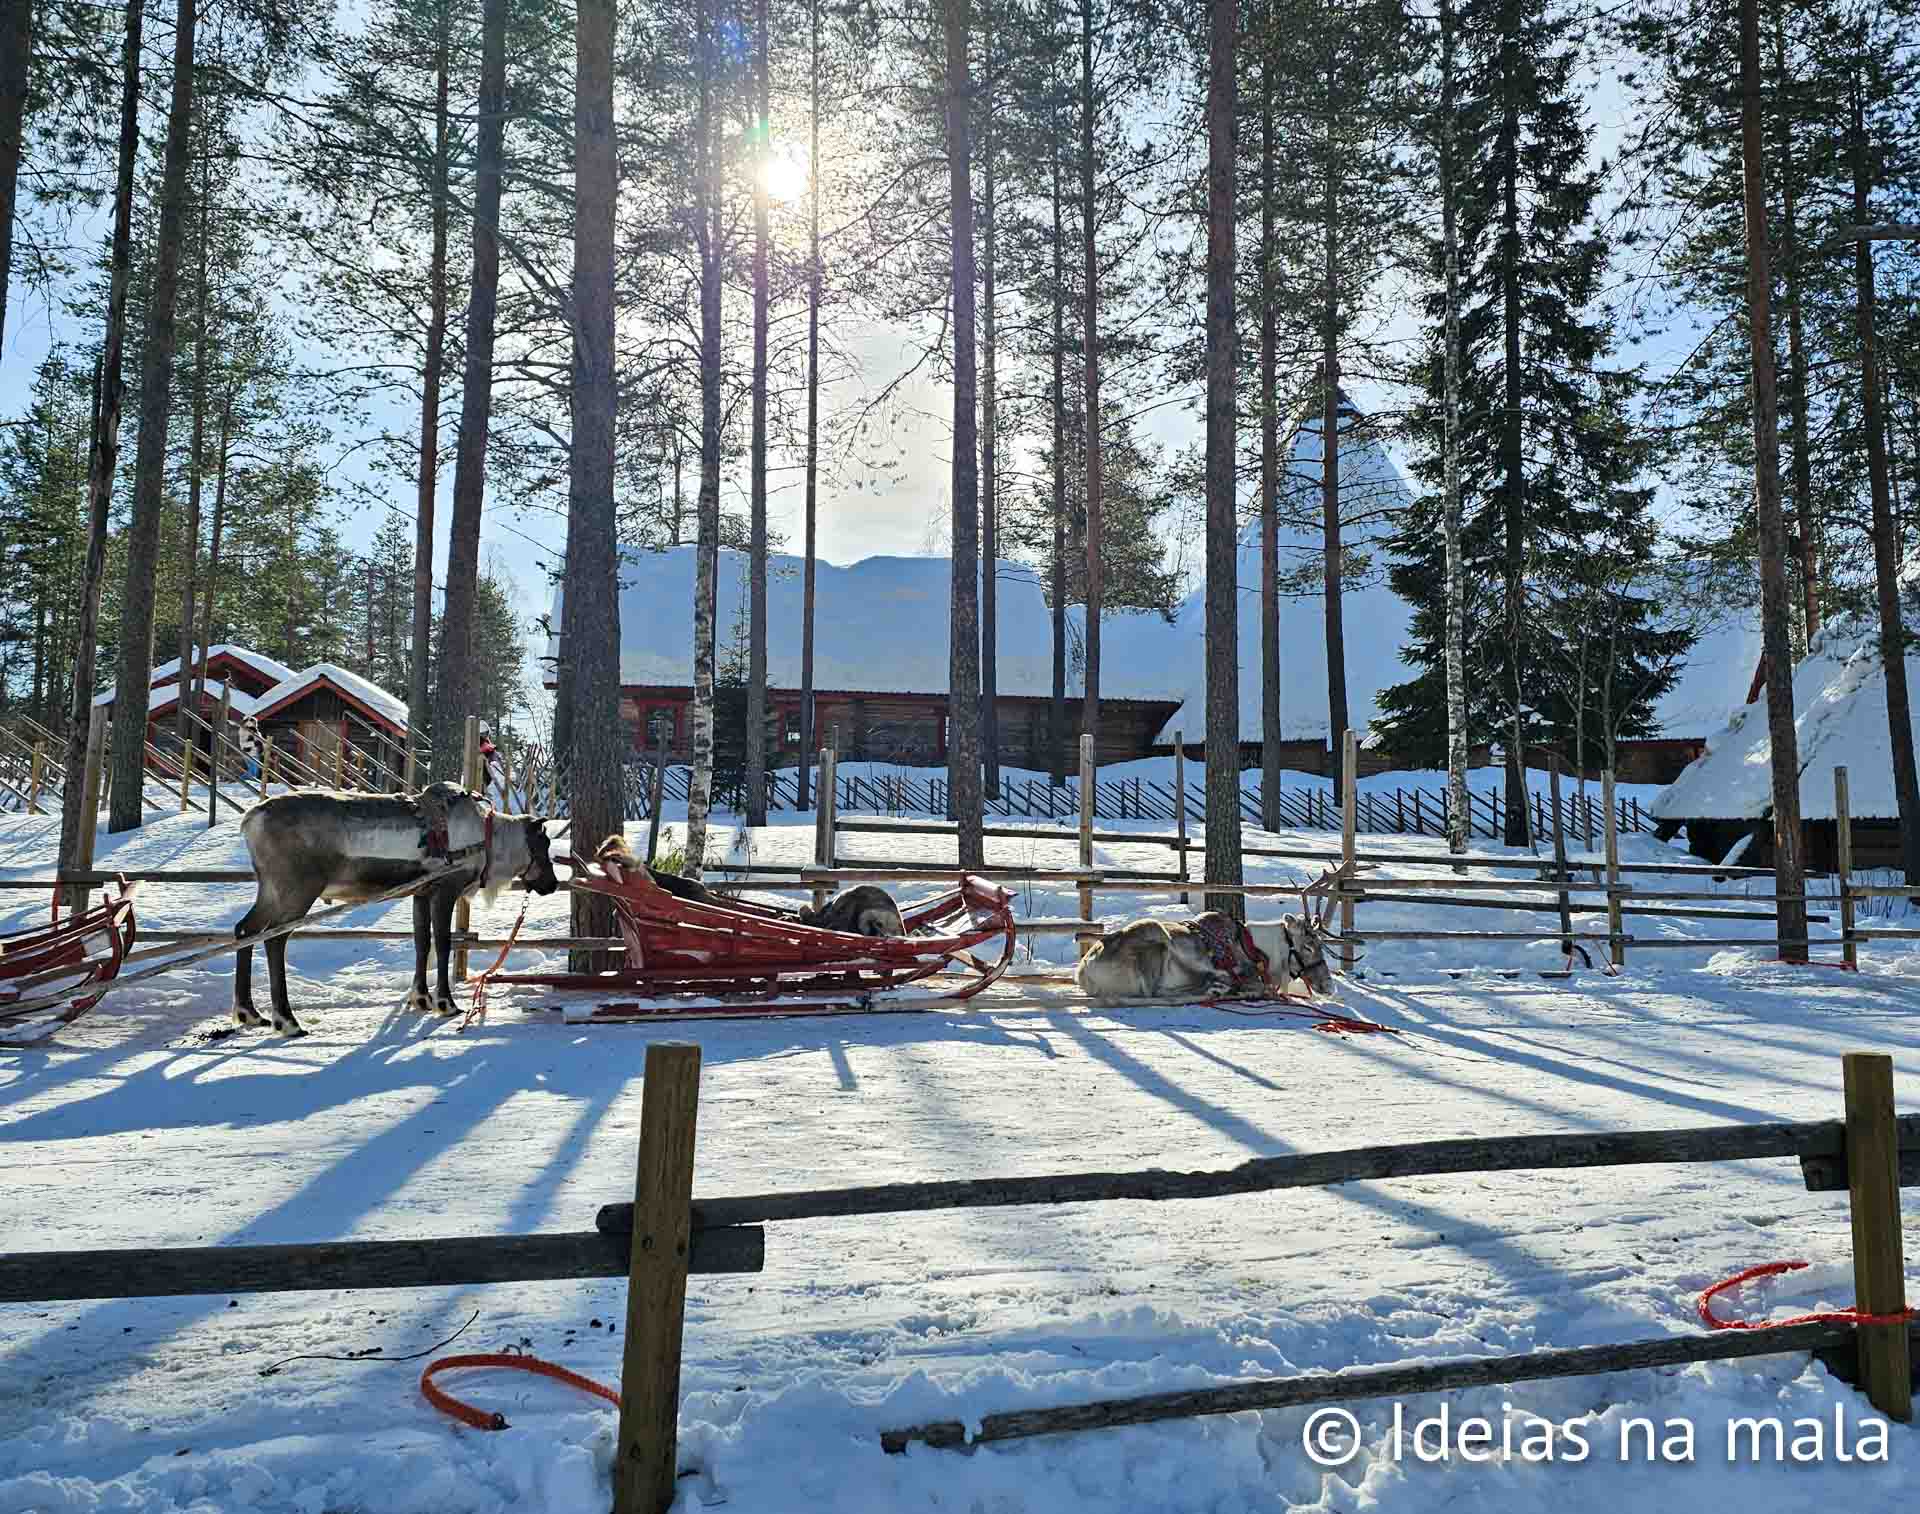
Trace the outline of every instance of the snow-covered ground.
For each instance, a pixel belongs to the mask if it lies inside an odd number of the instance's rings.
[[[408,946],[296,940],[289,956],[307,1039],[207,1036],[224,1024],[230,966],[222,960],[118,992],[48,1047],[0,1056],[0,1247],[21,1250],[587,1229],[599,1204],[631,1192],[644,1046],[655,1037],[698,1040],[705,1058],[697,1194],[1066,1170],[1224,1166],[1258,1155],[1440,1137],[1834,1117],[1842,1050],[1890,1051],[1909,1109],[1920,1068],[1920,956],[1893,942],[1864,951],[1861,974],[1776,965],[1767,947],[1638,951],[1623,977],[1542,982],[1552,944],[1379,943],[1340,1000],[1403,1034],[1344,1038],[1222,1009],[1092,1010],[1059,983],[1014,983],[960,1011],[658,1027],[566,1026],[537,991],[495,992],[488,1025],[468,1032],[400,1012]],[[1580,1463],[1392,1459],[1392,1402],[1356,1402],[1363,1449],[1348,1466],[1321,1469],[1301,1449],[1307,1411],[1251,1413],[952,1452],[880,1453],[881,1428],[1243,1378],[1607,1342],[1693,1329],[1702,1286],[1759,1261],[1807,1257],[1814,1267],[1729,1303],[1754,1314],[1851,1301],[1845,1199],[1805,1193],[1793,1162],[1417,1179],[1197,1202],[997,1210],[772,1226],[762,1275],[692,1280],[687,1306],[680,1508],[746,1511],[1531,1510],[1891,1508],[1914,1489],[1920,1444],[1895,1426],[1883,1462],[1841,1461],[1831,1440],[1837,1410],[1851,1451],[1865,1402],[1800,1356],[1417,1398],[1404,1416],[1533,1414],[1578,1426],[1593,1452]],[[451,1350],[525,1349],[609,1382],[619,1377],[623,1288],[612,1282],[0,1307],[0,1510],[382,1513],[606,1508],[614,1416],[601,1402],[518,1374],[470,1378],[455,1391],[506,1412],[514,1428],[490,1435],[450,1424],[418,1396],[418,1363],[285,1358],[417,1352],[477,1317]],[[237,827],[173,817],[100,844],[103,867],[244,867]],[[1726,1458],[1730,1417],[1823,1418],[1824,1457],[1802,1466]],[[230,926],[251,888],[145,885],[137,896],[147,929]],[[1363,929],[1551,929],[1553,916],[1368,903]],[[0,817],[0,877],[46,876],[58,821]],[[1618,1456],[1619,1426],[1633,1416],[1695,1425],[1693,1464]],[[809,857],[812,827],[805,818],[748,835],[722,826],[719,852],[764,863]],[[1640,919],[1640,936],[1765,938],[1767,922]],[[848,836],[844,855],[948,859],[950,838]],[[990,842],[994,863],[1061,865],[1062,843]],[[1144,841],[1100,846],[1104,866],[1165,867],[1168,853]],[[1435,855],[1394,875],[1446,877],[1437,841],[1391,837],[1391,850]],[[1024,914],[1072,914],[1072,891],[1022,890]],[[0,930],[42,913],[41,896],[0,892]],[[1249,881],[1305,880],[1313,863],[1248,862]],[[564,897],[534,902],[529,931],[562,928]],[[1038,937],[1036,973],[1071,956],[1069,938]],[[1325,832],[1248,839],[1329,850]],[[405,906],[348,917],[404,929]],[[503,930],[514,906],[506,895],[478,925]],[[1682,859],[1640,836],[1627,857]]]

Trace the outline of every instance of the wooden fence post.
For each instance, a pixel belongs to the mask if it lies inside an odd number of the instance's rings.
[[[476,791],[479,787],[478,717],[469,714],[464,721],[464,743],[462,769],[462,783],[465,788]],[[470,932],[471,904],[465,896],[456,904],[454,926],[457,934],[463,939]],[[468,949],[463,945],[456,948],[454,953],[453,978],[464,983],[468,975]]]
[[[1095,797],[1094,735],[1082,732],[1079,744],[1079,765],[1080,785],[1078,857],[1080,869],[1091,872],[1093,864],[1093,827]],[[1079,887],[1080,919],[1092,921],[1092,889],[1083,881]],[[1084,956],[1090,943],[1084,935],[1079,940],[1080,955]]]
[[[181,775],[180,808],[183,815],[191,809],[190,787],[194,774],[197,750],[190,736],[183,741],[180,755]]]
[[[216,823],[221,764],[221,747],[230,717],[231,703],[231,688],[223,686],[217,722],[210,736],[209,759],[210,770],[207,825],[210,830]]]
[[[1550,756],[1551,811],[1556,881],[1564,885],[1570,882],[1563,816],[1561,777],[1561,755],[1555,750]],[[1571,895],[1563,891],[1559,895],[1559,917],[1563,936],[1561,944],[1566,967],[1571,970],[1575,944],[1572,938]]]
[[[1358,749],[1356,733],[1349,728],[1343,735],[1342,858],[1344,870],[1341,906],[1341,930],[1343,937],[1350,937],[1354,928],[1354,901],[1345,889],[1351,886],[1356,852]]]
[[[701,1054],[697,1044],[657,1043],[647,1048],[633,1219],[617,1449],[613,1472],[614,1514],[663,1514],[674,1500],[677,1484],[677,1416],[691,1228],[691,1207]]]
[[[261,790],[264,798],[272,782],[274,759],[275,738],[264,735],[262,747]]]
[[[1834,768],[1837,850],[1836,865],[1844,964],[1851,969],[1857,969],[1858,945],[1854,938],[1855,908],[1850,882],[1853,860],[1848,769],[1843,765]]]
[[[32,746],[28,800],[29,813],[42,814],[38,802],[43,779],[44,753],[44,743],[37,739]]]
[[[1180,879],[1184,884],[1189,878],[1187,811],[1187,800],[1184,773],[1184,749],[1183,732],[1177,730],[1174,737],[1174,788],[1176,819],[1176,838],[1178,849]],[[1183,891],[1178,902],[1184,907],[1190,905],[1190,895]]]
[[[102,799],[104,757],[109,725],[106,706],[95,704],[91,709],[81,780],[82,788],[76,854],[76,869],[90,873],[94,865],[98,812]],[[75,885],[68,893],[69,908],[76,915],[85,911],[90,890],[86,885]],[[67,781],[74,781],[70,773]]]
[[[654,769],[650,798],[650,811],[649,832],[646,857],[650,865],[657,853],[661,826],[661,810],[664,800],[664,782],[667,754],[667,732],[664,725],[656,745]]]
[[[1616,777],[1613,768],[1607,768],[1603,775],[1603,796],[1605,811],[1604,842],[1605,850],[1609,947],[1612,966],[1618,970],[1625,965],[1625,948],[1620,891],[1620,872],[1618,838],[1618,817],[1615,796]]]
[[[830,744],[821,754],[816,800],[818,805],[816,859],[821,867],[830,870],[835,867],[838,783],[837,772],[837,749]],[[813,905],[815,909],[823,908],[833,893],[831,884],[823,883],[815,886],[813,893]]]
[[[415,741],[411,728],[409,728],[406,742],[403,769],[403,788],[410,793],[416,791],[416,763],[417,759]]]
[[[336,733],[335,781],[335,790],[344,790],[346,786],[347,756],[348,743],[344,720]]]
[[[1874,1315],[1900,1315],[1906,1308],[1899,1191],[1899,1137],[1895,1117],[1892,1058],[1880,1053],[1848,1053],[1842,1056],[1846,1111],[1846,1148],[1857,1308]],[[1873,1408],[1904,1424],[1912,1419],[1911,1366],[1907,1323],[1857,1326],[1861,1380]]]

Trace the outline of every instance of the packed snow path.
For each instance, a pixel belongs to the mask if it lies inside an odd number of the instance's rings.
[[[1620,980],[1443,975],[1459,944],[1376,951],[1342,1002],[1406,1034],[1349,1038],[1216,1010],[1089,1011],[1065,989],[1013,984],[961,1012],[642,1027],[569,1027],[503,993],[475,1032],[399,1012],[409,946],[295,941],[289,964],[309,1038],[206,1037],[225,1022],[230,969],[220,962],[115,995],[48,1048],[0,1057],[0,1233],[11,1251],[587,1229],[599,1204],[631,1194],[645,1044],[654,1037],[698,1040],[705,1055],[696,1194],[1079,1169],[1224,1166],[1255,1156],[1436,1137],[1835,1117],[1841,1050],[1890,1051],[1905,1109],[1920,1101],[1920,987],[1904,954],[1874,953],[1860,976],[1776,966],[1757,950],[1641,952]],[[763,1275],[691,1280],[684,1375],[681,1508],[747,1511],[1360,1509],[1705,1507],[1759,1511],[1892,1506],[1920,1465],[1913,1431],[1896,1428],[1886,1464],[1727,1465],[1721,1442],[1730,1415],[1864,1415],[1864,1401],[1791,1356],[1443,1396],[1454,1416],[1520,1410],[1588,1425],[1597,1452],[1578,1466],[1386,1460],[1390,1403],[1357,1403],[1368,1447],[1349,1467],[1322,1471],[1301,1452],[1302,1411],[1205,1419],[957,1453],[880,1454],[881,1427],[1257,1376],[1608,1342],[1691,1328],[1699,1288],[1757,1261],[1806,1256],[1815,1267],[1728,1307],[1845,1305],[1852,1293],[1845,1199],[1805,1193],[1792,1162],[1408,1180],[1209,1201],[999,1210],[771,1226]],[[500,1373],[454,1386],[514,1422],[492,1436],[452,1426],[419,1398],[419,1364],[281,1359],[305,1353],[415,1352],[479,1316],[451,1350],[524,1349],[617,1382],[624,1289],[613,1281],[378,1293],[249,1296],[0,1308],[0,1510],[583,1511],[607,1507],[613,1412],[562,1387]],[[235,831],[159,820],[101,859],[126,868],[244,866]],[[1700,1432],[1694,1466],[1618,1462],[1610,1428],[1626,1415],[1691,1418]],[[148,928],[229,925],[251,890],[141,887]],[[47,821],[0,821],[0,875],[42,876],[52,863]],[[754,838],[763,860],[811,837],[805,822]],[[1551,965],[1548,947],[1507,949],[1498,961]],[[1362,919],[1403,926],[1417,913],[1364,905]],[[1022,901],[1033,913],[1068,913],[1065,892]],[[531,928],[560,926],[559,898],[538,902]],[[1474,910],[1475,929],[1544,920]],[[0,925],[44,907],[4,895]]]

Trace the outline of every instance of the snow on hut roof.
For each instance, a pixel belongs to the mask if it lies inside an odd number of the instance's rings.
[[[874,557],[846,566],[818,563],[814,686],[820,690],[944,694],[948,686],[951,568],[946,558]],[[692,594],[695,548],[686,546],[627,558],[621,568],[621,682],[626,685],[686,686],[692,679]],[[1047,696],[1052,689],[1051,615],[1032,569],[1002,561],[998,576],[998,687],[1003,695]],[[804,560],[783,554],[770,556],[768,576],[768,681],[776,688],[799,688]],[[1111,697],[1170,700],[1179,695],[1179,681],[1162,650],[1144,661],[1103,657],[1102,692]],[[723,662],[746,616],[746,555],[730,549],[719,554],[715,640]],[[1171,629],[1156,615],[1124,614],[1107,618],[1105,635],[1130,622],[1155,622],[1163,632]],[[1081,611],[1069,611],[1069,636],[1077,646]],[[1083,685],[1070,664],[1068,690],[1077,695]],[[552,623],[560,624],[561,597],[555,592]]]
[[[208,661],[224,656],[251,667],[273,684],[295,676],[293,669],[270,657],[239,644],[223,643],[208,648],[205,656]],[[173,680],[179,669],[180,659],[176,657],[153,668],[150,682],[156,683]],[[189,661],[189,670],[201,660],[201,650],[196,646]]]
[[[206,696],[211,703],[217,706],[223,694],[229,694],[231,714],[237,718],[254,712],[257,703],[254,697],[237,688],[229,689],[223,681],[211,678],[205,681]],[[178,683],[170,681],[150,688],[147,709],[150,714],[175,704],[179,698],[180,688]],[[94,697],[95,706],[110,705],[114,699],[114,691],[110,689]]]
[[[1894,794],[1885,683],[1879,652],[1877,626],[1862,618],[1845,616],[1824,626],[1794,674],[1794,700],[1803,818],[1821,820],[1835,817],[1832,770],[1837,764],[1849,767],[1850,812],[1860,818],[1893,819],[1899,813]],[[1651,802],[1650,813],[1659,818],[1761,819],[1772,811],[1771,748],[1765,700],[1742,706],[1720,732],[1708,738],[1707,751]],[[1909,683],[1920,683],[1920,653],[1906,658]]]
[[[405,703],[362,677],[335,664],[322,662],[289,676],[258,697],[254,712],[264,718],[323,683],[329,683],[338,691],[351,697],[400,731],[407,729],[408,710]]]

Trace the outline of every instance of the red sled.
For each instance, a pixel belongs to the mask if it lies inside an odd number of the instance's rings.
[[[84,914],[39,929],[0,936],[0,1046],[26,1046],[42,1041],[92,1008],[117,974],[137,938],[131,886],[123,881],[116,896],[105,899]]]
[[[643,870],[626,873],[612,859],[598,867],[573,859],[570,887],[606,896],[613,903],[626,952],[624,966],[603,973],[499,974],[492,982],[579,991],[625,990],[701,1001],[683,1006],[691,1013],[778,1013],[782,997],[829,995],[850,1007],[866,1004],[872,994],[957,970],[964,980],[941,995],[952,1000],[968,999],[1000,979],[1013,957],[1015,934],[1011,894],[984,879],[963,874],[956,888],[901,911],[905,936],[869,937],[802,924],[792,914],[740,901],[722,903],[685,899],[667,891]],[[620,1007],[637,1017],[682,1012],[682,1005],[635,1005]],[[998,958],[981,955],[999,940]]]

